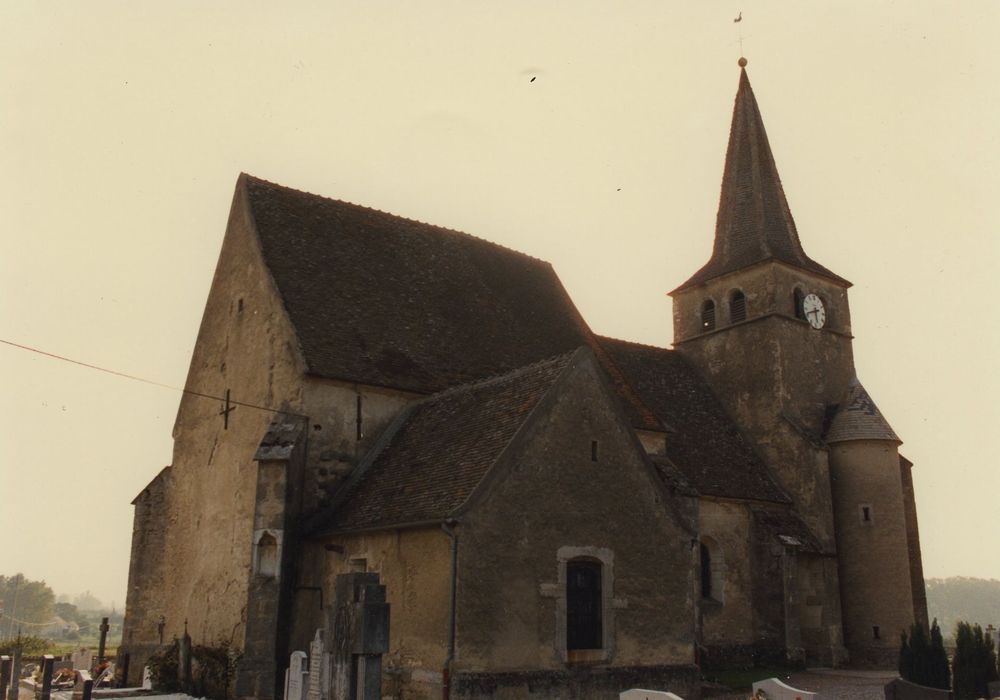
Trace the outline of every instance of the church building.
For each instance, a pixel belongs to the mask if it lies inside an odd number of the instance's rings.
[[[396,698],[613,698],[629,687],[657,688],[697,699],[702,669],[776,663],[895,666],[900,631],[927,617],[910,462],[897,451],[902,443],[855,374],[847,280],[804,253],[742,58],[711,259],[673,290],[673,348],[655,347],[596,335],[579,313],[549,263],[467,234],[240,175],[174,429],[174,458],[137,497],[122,647],[135,683],[149,654],[187,630],[197,645],[228,644],[242,653],[233,696],[279,699],[290,652],[307,649],[318,628],[330,635],[339,574],[377,573],[391,612],[388,649],[381,662],[384,695]]]

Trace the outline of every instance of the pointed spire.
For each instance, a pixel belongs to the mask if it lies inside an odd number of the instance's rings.
[[[710,261],[675,291],[686,288],[769,259],[775,259],[814,272],[846,286],[851,284],[809,258],[804,252],[784,193],[759,110],[745,67],[746,59],[741,58],[739,86],[735,101],[718,211],[713,253]]]
[[[825,436],[825,442],[832,443],[854,440],[883,440],[902,443],[859,380],[855,377],[851,382],[846,396],[839,406],[832,420]]]

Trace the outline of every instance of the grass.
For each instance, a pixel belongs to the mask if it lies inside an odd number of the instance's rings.
[[[750,690],[753,684],[758,681],[773,677],[784,678],[789,674],[790,669],[777,667],[761,667],[746,669],[730,669],[711,672],[706,672],[706,680],[726,686],[737,691]]]

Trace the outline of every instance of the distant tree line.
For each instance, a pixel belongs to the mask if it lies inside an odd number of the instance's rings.
[[[931,616],[937,618],[946,635],[953,635],[959,621],[969,621],[984,626],[988,624],[1000,626],[1000,580],[963,577],[926,579],[926,587],[928,610]],[[946,637],[945,642],[947,646],[953,646],[956,641],[953,637]]]

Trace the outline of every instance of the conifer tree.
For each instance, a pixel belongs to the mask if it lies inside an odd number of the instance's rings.
[[[926,629],[919,623],[914,623],[911,628],[910,638],[911,674],[910,681],[925,686],[930,685],[930,672],[931,668],[929,663],[930,647]]]
[[[899,674],[901,678],[908,680],[912,679],[912,656],[909,645],[907,633],[905,630],[901,632],[901,643],[898,667]]]
[[[927,686],[945,689],[951,689],[951,676],[947,654],[944,647],[942,634],[936,618],[934,618],[930,632],[930,645],[928,663],[930,671]]]

